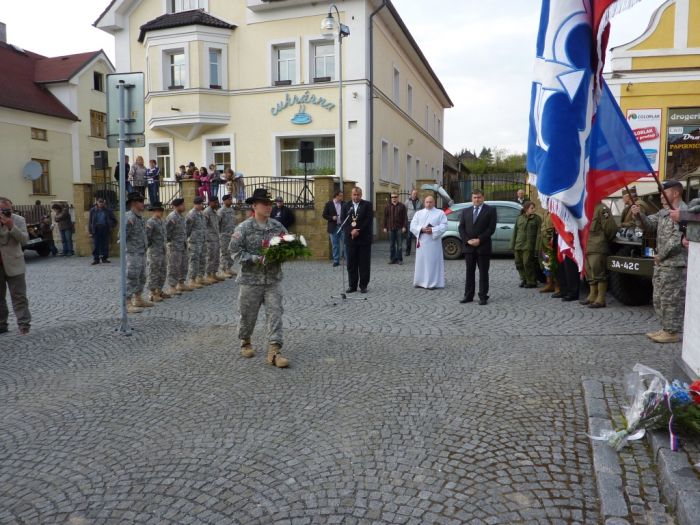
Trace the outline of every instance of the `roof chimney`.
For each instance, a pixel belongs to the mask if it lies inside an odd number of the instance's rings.
[[[5,43],[7,42],[6,28],[6,24],[2,22],[0,22],[0,42]]]

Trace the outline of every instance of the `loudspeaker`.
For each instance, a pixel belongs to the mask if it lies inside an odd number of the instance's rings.
[[[300,141],[299,152],[299,163],[307,164],[309,163],[313,164],[315,162],[314,157],[314,142],[310,141]]]
[[[95,169],[103,170],[108,168],[108,151],[94,151],[94,165]]]

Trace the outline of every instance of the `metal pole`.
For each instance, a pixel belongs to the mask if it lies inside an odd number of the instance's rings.
[[[339,13],[338,12],[339,44],[339,168],[338,170],[340,186],[340,191],[343,191],[343,123],[344,125],[343,116],[343,65],[342,42],[343,37],[342,33]]]
[[[120,308],[121,314],[120,318],[119,333],[123,335],[131,335],[131,331],[129,327],[126,306],[126,249],[126,177],[127,175],[125,167],[126,125],[127,112],[126,109],[126,86],[124,81],[120,80],[117,89],[119,89],[119,160],[120,166],[119,189],[120,214],[119,235],[120,259]]]

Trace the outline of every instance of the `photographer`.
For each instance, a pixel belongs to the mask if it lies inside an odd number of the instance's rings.
[[[13,213],[11,200],[0,196],[0,334],[7,332],[9,312],[5,299],[6,291],[9,287],[11,300],[21,335],[29,334],[31,320],[26,293],[25,264],[22,246],[28,243],[29,236],[24,218]]]

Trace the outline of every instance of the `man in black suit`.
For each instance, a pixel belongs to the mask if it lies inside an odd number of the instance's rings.
[[[344,224],[344,231],[346,246],[347,267],[349,282],[349,287],[345,292],[350,293],[356,292],[359,283],[360,293],[366,293],[370,277],[370,267],[373,219],[373,212],[371,203],[362,199],[362,190],[356,186],[352,191],[351,196],[352,200],[343,206],[341,220]]]
[[[475,290],[475,278],[476,268],[479,267],[479,305],[487,305],[489,286],[489,279],[488,275],[492,250],[491,236],[495,233],[497,221],[497,213],[495,209],[484,203],[484,196],[482,190],[476,189],[472,193],[472,207],[463,209],[459,224],[459,231],[463,246],[466,262],[466,278],[465,293],[460,303],[468,303],[473,301]]]

